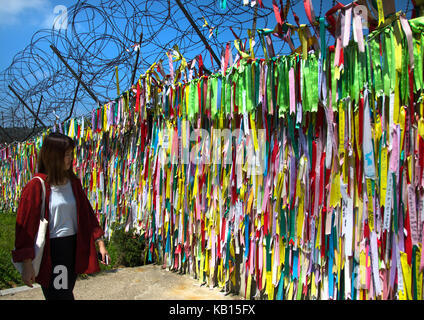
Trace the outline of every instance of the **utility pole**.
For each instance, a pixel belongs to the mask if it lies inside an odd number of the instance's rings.
[[[33,111],[25,102],[13,88],[9,85],[8,86],[8,87],[14,94],[19,100],[30,112],[41,124],[44,128],[48,128],[46,126],[40,119]]]
[[[87,86],[75,72],[69,65],[65,60],[56,47],[52,45],[50,45],[50,47],[53,51],[59,58],[68,69],[71,73],[83,87],[91,97],[97,104],[98,105],[100,105],[100,102],[96,96]]]
[[[72,104],[70,112],[68,116],[64,121],[65,123],[72,115],[73,111],[77,96],[78,91],[80,84],[80,82],[77,82],[77,86],[75,92]],[[82,72],[80,72],[79,77],[80,79],[82,75]]]
[[[35,130],[36,124],[37,119],[36,121],[35,119],[34,124],[32,130],[23,140],[24,141],[28,140],[33,134]],[[43,99],[43,95],[41,95],[41,96],[37,110],[37,114],[36,112],[37,117],[38,117],[41,105]]]
[[[182,4],[180,0],[176,0],[177,3],[180,8],[183,12],[186,17],[199,36],[202,41],[205,45],[208,50],[209,48],[209,50],[217,64],[220,65],[221,63],[220,59],[219,59],[213,51],[206,39],[200,31],[188,12],[187,11]]]
[[[138,41],[139,46],[136,57],[136,59],[132,75],[131,80],[131,87],[134,83],[135,77],[135,75],[137,68],[139,56],[141,49],[141,44],[143,36],[143,33],[141,33],[140,36],[139,43]]]

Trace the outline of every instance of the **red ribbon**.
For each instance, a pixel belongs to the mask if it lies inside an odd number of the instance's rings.
[[[321,257],[322,259],[325,255],[325,222],[327,210],[325,206],[322,208],[321,215],[321,253]]]
[[[312,215],[314,213],[315,205],[315,199],[316,195],[315,194],[316,176],[316,172],[315,167],[316,169],[317,148],[317,144],[316,141],[313,141],[312,144],[312,164],[310,176],[311,184],[311,211]]]
[[[205,246],[205,223],[204,219],[201,219],[201,240],[202,252],[204,252]]]
[[[412,242],[410,225],[409,212],[409,202],[406,207],[406,212],[405,223],[404,228],[406,229],[407,233],[405,241],[405,252],[407,253],[407,257],[408,263],[410,266],[412,262]],[[399,232],[403,232],[403,229],[402,231]]]
[[[225,52],[224,69],[224,75],[226,71],[228,66],[229,60],[230,43],[228,42],[227,41]]]
[[[136,89],[137,87],[136,96],[136,103],[135,112],[137,113],[139,112],[140,100],[140,90],[139,81],[137,81],[137,84]]]
[[[264,219],[264,235],[268,235],[269,227],[269,225],[268,220],[269,222],[268,203],[265,208]],[[267,198],[262,201],[266,201],[268,202]]]
[[[409,97],[410,101],[409,102],[409,106],[411,111],[410,116],[411,123],[413,123],[415,118],[414,103],[414,70],[410,68],[412,67],[409,64],[408,66],[409,84]]]
[[[281,25],[282,25],[282,23],[281,14],[278,6],[275,0],[272,1],[273,5],[273,8],[274,14],[278,24]]]
[[[324,176],[324,172],[325,156],[326,152],[325,151],[323,152],[322,153],[320,165],[320,181],[323,181]],[[319,205],[320,207],[323,203],[323,187],[324,183],[320,183],[320,188],[319,201]]]
[[[198,81],[197,85],[198,95],[198,103],[199,109],[198,107],[199,115],[200,117],[202,114],[202,105],[201,94],[202,90],[201,85],[201,81]]]
[[[423,174],[424,162],[424,140],[420,135],[418,138],[418,145],[419,155],[418,153],[420,170],[419,180],[420,182]]]

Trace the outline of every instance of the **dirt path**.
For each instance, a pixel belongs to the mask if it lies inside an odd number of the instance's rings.
[[[183,275],[166,270],[157,265],[148,265],[140,267],[118,269],[99,273],[86,279],[78,279],[75,286],[74,293],[75,299],[80,300],[173,300],[237,300],[242,299],[240,296],[226,295],[217,288],[211,288],[204,286],[200,286],[199,281],[194,279],[189,275]],[[0,300],[44,300],[41,288],[35,288],[28,290],[0,296]]]

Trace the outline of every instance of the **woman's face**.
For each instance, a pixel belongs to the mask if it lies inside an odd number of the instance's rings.
[[[65,171],[69,170],[70,169],[72,165],[73,153],[73,149],[68,149],[65,153],[64,161],[65,167]]]

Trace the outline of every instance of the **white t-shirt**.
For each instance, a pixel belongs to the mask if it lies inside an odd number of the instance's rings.
[[[65,185],[51,185],[51,192],[49,202],[49,230],[50,238],[65,237],[75,235],[77,232],[77,217],[76,202],[69,179]]]

